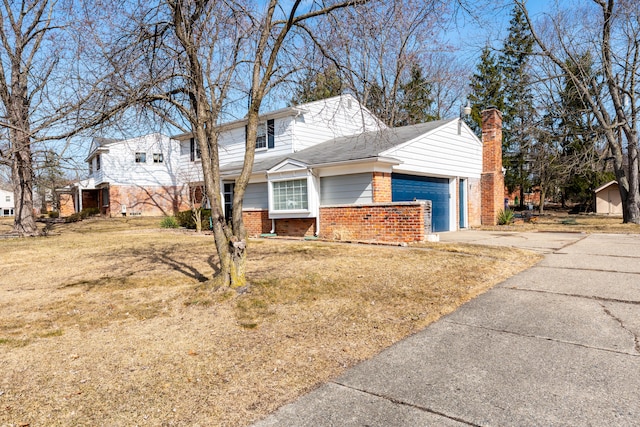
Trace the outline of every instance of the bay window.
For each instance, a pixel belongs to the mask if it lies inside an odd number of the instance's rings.
[[[294,210],[308,210],[308,202],[307,179],[299,179],[284,181],[277,181],[272,183],[273,189],[273,211]]]
[[[286,160],[267,172],[269,215],[270,219],[287,218],[313,218],[319,216],[319,180],[305,164],[290,160]]]

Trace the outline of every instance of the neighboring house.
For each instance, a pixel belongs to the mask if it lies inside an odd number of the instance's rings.
[[[117,140],[101,138],[94,138],[86,161],[89,167],[89,177],[59,191],[70,195],[73,200],[73,210],[78,212],[86,208],[98,208],[103,215],[113,216],[128,215],[172,215],[181,210],[188,209],[185,177],[181,176],[179,168],[180,146],[168,136],[156,133],[141,137],[123,140]],[[62,197],[64,206],[69,207],[69,196]]]
[[[623,213],[622,201],[617,181],[614,180],[607,183],[594,190],[595,196],[595,211],[597,214],[618,215],[622,215]]]
[[[485,146],[461,119],[443,120],[399,128],[388,128],[350,95],[344,95],[263,114],[259,125],[253,171],[243,202],[243,215],[248,233],[253,236],[269,233],[293,236],[316,236],[325,238],[349,240],[422,241],[431,232],[447,231],[479,225],[483,221],[492,221],[503,202],[501,151],[501,115],[496,109],[486,110],[487,127]],[[124,141],[94,139],[87,161],[90,166],[90,178],[74,185],[75,210],[91,206],[100,207],[104,215],[136,214],[169,214],[186,208],[190,195],[202,193],[203,180],[199,148],[192,134],[178,135],[172,139],[155,134]],[[246,120],[239,120],[219,126],[219,153],[221,169],[221,194],[224,198],[226,215],[230,215],[235,182],[241,171],[246,143]],[[163,164],[154,163],[157,154],[163,154]]]
[[[13,192],[7,189],[0,188],[0,216],[14,216],[15,212],[15,205]]]

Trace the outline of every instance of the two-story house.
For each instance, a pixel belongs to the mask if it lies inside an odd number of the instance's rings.
[[[14,216],[15,212],[14,196],[13,192],[9,190],[4,188],[0,188],[0,216]]]
[[[481,178],[485,179],[483,168],[483,144],[459,118],[389,129],[349,94],[266,113],[262,117],[255,143],[256,152],[252,176],[244,198],[243,213],[247,229],[251,235],[269,234],[324,237],[346,240],[423,240],[429,232],[447,231],[481,224]],[[90,169],[89,179],[77,184],[76,209],[94,206],[111,216],[127,214],[155,215],[168,214],[187,208],[190,197],[203,185],[199,150],[192,134],[181,134],[172,138],[154,134],[123,141],[95,139],[87,158]],[[222,179],[221,191],[229,215],[236,180],[241,170],[246,142],[246,119],[222,124],[219,129],[219,150]],[[489,112],[492,120],[502,123],[498,111]],[[500,140],[488,143],[499,146]]]
[[[176,141],[165,135],[155,133],[140,137],[122,140],[94,138],[86,160],[89,170],[88,178],[72,185],[67,192],[73,195],[73,211],[78,212],[86,208],[99,208],[101,213],[108,216],[163,215],[172,215],[181,210],[188,209],[187,180],[180,173],[180,148]]]
[[[243,209],[245,224],[251,234],[306,235],[345,239],[407,239],[405,232],[406,225],[389,225],[392,221],[422,223],[421,234],[413,224],[409,240],[422,239],[431,231],[448,231],[480,224],[480,180],[482,172],[482,144],[469,128],[458,118],[393,129],[389,129],[351,96],[345,95],[272,112],[264,115],[258,134],[253,172],[244,200]],[[239,176],[242,167],[245,142],[245,120],[222,125],[220,134],[222,187],[228,215],[231,207],[235,179]],[[182,162],[191,166],[196,175],[190,176],[190,185],[200,185],[199,154],[191,134],[175,136],[181,143]],[[420,200],[430,200],[426,206]]]

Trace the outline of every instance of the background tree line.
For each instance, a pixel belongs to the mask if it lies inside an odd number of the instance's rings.
[[[525,2],[517,0],[513,4],[508,34],[500,48],[494,51],[489,45],[484,49],[471,82],[469,98],[473,106],[472,118],[475,129],[479,128],[481,109],[493,104],[503,111],[504,127],[503,161],[505,168],[505,183],[510,191],[520,190],[519,205],[523,206],[525,192],[540,191],[540,212],[549,197],[564,204],[570,201],[586,207],[592,204],[594,189],[614,178],[620,183],[625,222],[639,223],[637,141],[638,45],[640,6],[635,2],[608,0],[581,1],[576,8],[566,9],[556,6],[535,19],[530,16]]]

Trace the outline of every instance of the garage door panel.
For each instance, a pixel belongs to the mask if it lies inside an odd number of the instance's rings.
[[[450,200],[449,185],[449,180],[445,178],[426,177],[401,174],[392,174],[392,201],[397,202],[419,200],[430,200],[432,203],[432,227],[433,231],[449,231],[449,204]]]

